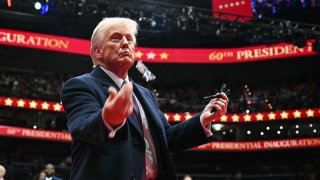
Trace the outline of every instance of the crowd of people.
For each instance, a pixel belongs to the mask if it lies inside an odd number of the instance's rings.
[[[15,141],[11,139],[11,142],[5,142],[9,139],[3,139],[2,137],[1,141],[3,146],[9,147],[11,145],[13,150],[9,151],[2,150],[0,153],[0,180],[56,180],[67,179],[70,172],[71,164],[71,157],[68,155],[53,155],[51,154],[50,149],[56,148],[55,143],[46,144],[47,148],[48,148],[46,152],[38,152],[36,155],[34,152],[37,152],[42,145],[33,145],[33,152],[32,152],[27,148],[17,144],[24,144],[24,141]],[[67,144],[65,148],[68,148],[68,144]],[[2,175],[5,179],[1,179]],[[42,146],[45,144],[43,141]]]
[[[39,171],[37,171],[33,176],[32,173],[26,173],[30,175],[23,176],[24,180],[49,180],[47,179],[54,180],[63,180],[54,174],[56,174],[54,165],[50,163],[49,163],[45,165],[44,169],[42,169]],[[0,163],[0,180],[4,180],[4,178],[6,174],[6,168],[2,165]],[[192,180],[192,176],[191,176],[187,174],[183,176],[182,180]],[[14,178],[14,175],[12,174],[9,175],[7,174],[8,177],[10,177],[10,179],[19,179],[23,177],[20,177]]]
[[[34,164],[27,164],[29,163],[22,164],[16,163],[13,165],[6,165],[6,168],[5,166],[0,164],[0,180],[12,179],[17,180],[62,180],[60,177],[56,176],[55,166],[53,164],[49,163],[45,165],[42,169],[37,170],[34,168]]]
[[[0,124],[3,125],[19,127],[23,127],[37,129],[53,130],[60,131],[67,131],[66,118],[64,114],[62,113],[47,112],[41,111],[31,111],[18,109],[6,108],[0,108]]]
[[[20,71],[12,70],[7,71],[1,68],[0,79],[0,92],[1,96],[10,96],[19,98],[40,99],[50,100],[55,101],[59,101],[59,93],[61,89],[61,85],[63,84],[63,79],[60,75],[56,74],[48,73],[24,72]]]
[[[315,108],[320,104],[320,85],[319,80],[310,78],[300,79],[297,78],[286,81],[276,82],[277,81],[256,83],[240,83],[236,85],[230,83],[227,85],[231,92],[229,96],[230,100],[228,107],[228,113],[246,113],[263,112],[288,109]],[[63,77],[67,75],[60,75],[52,73],[43,73],[29,72],[6,70],[2,70],[0,74],[0,96],[4,96],[31,99],[60,101],[60,90],[65,81]],[[203,97],[220,91],[221,84],[160,84],[154,83],[148,85],[157,97],[160,109],[164,112],[201,112],[206,102]],[[3,107],[0,110],[0,123],[3,125],[39,129],[61,131],[67,131],[67,120],[65,114],[47,111],[34,111]]]
[[[221,160],[201,162],[195,160],[193,161],[185,161],[181,162],[177,159],[176,165],[179,173],[178,176],[178,180],[217,179],[237,179],[245,179],[247,178],[256,180],[260,179],[267,174],[269,174],[269,179],[295,179],[314,180],[318,179],[317,172],[319,172],[319,166],[315,166],[315,164],[319,164],[319,157],[314,153],[310,153],[305,159],[299,160],[297,158],[293,158],[287,161],[283,161],[284,158],[270,158],[266,161],[258,161],[263,157],[257,157],[255,161],[247,154],[243,155],[243,157],[236,159],[230,163],[228,160]],[[0,153],[0,180],[46,180],[45,177],[50,177],[61,178],[52,180],[68,179],[70,172],[71,161],[70,156],[64,159],[62,158],[59,160],[52,157],[51,158],[44,158],[39,155],[36,157],[26,159],[16,158],[13,161],[9,162],[4,161],[4,155]],[[294,152],[290,152],[287,156],[294,155]],[[231,159],[236,156],[226,157],[224,158]],[[245,161],[246,157],[250,159],[250,161]],[[273,154],[274,152],[267,155],[269,157]],[[295,171],[299,167],[299,172]],[[271,173],[269,172],[279,172],[277,173]],[[189,175],[184,173],[190,173]]]
[[[253,14],[258,17],[271,17],[280,14],[288,13],[306,8],[308,7],[306,6],[315,6],[315,3],[310,3],[306,1],[283,0],[255,0],[252,2],[253,6]]]
[[[320,88],[319,83],[315,80],[303,81],[291,80],[291,81],[279,83],[271,82],[264,84],[242,84],[237,86],[231,87],[230,102],[228,108],[228,113],[244,113],[248,110],[251,112],[261,112],[279,110],[290,109],[309,108],[316,107],[320,104],[319,100],[320,96]],[[213,88],[211,90],[209,85],[204,86],[199,85],[195,86],[190,85],[188,86],[171,87],[163,86],[156,92],[159,94],[158,98],[160,106],[165,112],[198,112],[204,103],[203,97],[220,91],[218,88]],[[192,88],[194,87],[199,87],[196,89]],[[217,86],[210,86],[213,87],[219,87]]]
[[[230,98],[230,102],[228,108],[228,113],[244,113],[248,110],[251,112],[258,112],[291,109],[308,108],[317,107],[320,103],[320,91],[319,80],[313,79],[293,79],[282,82],[273,82],[275,81],[248,84],[242,83],[229,87],[231,91]],[[3,96],[32,99],[55,101],[60,101],[60,92],[67,75],[62,75],[51,73],[42,73],[14,71],[7,71],[3,70],[0,75],[0,95]],[[161,84],[153,83],[151,87],[158,99],[161,110],[165,112],[196,112],[200,111],[205,103],[203,97],[220,91],[221,84]]]

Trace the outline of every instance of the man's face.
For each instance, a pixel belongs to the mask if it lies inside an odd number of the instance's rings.
[[[105,34],[100,51],[98,57],[98,63],[105,68],[117,74],[120,71],[128,71],[131,66],[133,65],[134,61],[135,36],[125,24],[118,24],[108,28]]]
[[[47,176],[47,177],[51,177],[54,173],[55,172],[54,167],[53,165],[49,164],[48,165],[47,164],[45,168],[45,172]]]
[[[46,177],[46,173],[44,172],[40,172],[39,176],[39,180],[44,180]]]

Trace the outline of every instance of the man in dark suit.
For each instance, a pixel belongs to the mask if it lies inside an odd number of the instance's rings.
[[[96,27],[91,38],[91,55],[95,69],[90,73],[70,79],[65,83],[61,95],[63,105],[68,118],[68,128],[72,137],[72,165],[71,180],[122,180],[135,179],[139,180],[150,179],[173,180],[177,179],[175,169],[170,154],[210,142],[209,138],[212,134],[210,130],[210,122],[215,119],[225,114],[228,103],[228,97],[222,92],[220,98],[212,99],[200,114],[176,125],[171,126],[168,122],[163,113],[159,110],[156,98],[151,91],[135,83],[128,76],[128,70],[134,65],[134,48],[136,44],[137,22],[127,18],[105,18]],[[214,113],[210,112],[213,108],[217,109]]]
[[[61,179],[56,176],[55,175],[55,168],[53,164],[49,163],[50,164],[46,164],[44,171],[46,176],[44,180],[63,180]]]

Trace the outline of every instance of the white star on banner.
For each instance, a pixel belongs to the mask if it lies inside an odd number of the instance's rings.
[[[152,52],[147,53],[147,59],[155,59],[156,54],[151,51]]]

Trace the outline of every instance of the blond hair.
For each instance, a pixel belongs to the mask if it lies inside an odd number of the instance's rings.
[[[106,17],[108,18],[103,18],[103,20],[98,23],[93,32],[91,38],[91,44],[90,55],[92,59],[94,67],[95,66],[97,65],[97,60],[95,56],[95,48],[97,47],[101,47],[106,31],[111,27],[118,24],[126,24],[131,32],[132,32],[132,34],[136,35],[138,30],[138,26],[137,22],[129,18],[119,17]],[[134,43],[136,43],[136,40],[134,36]]]

